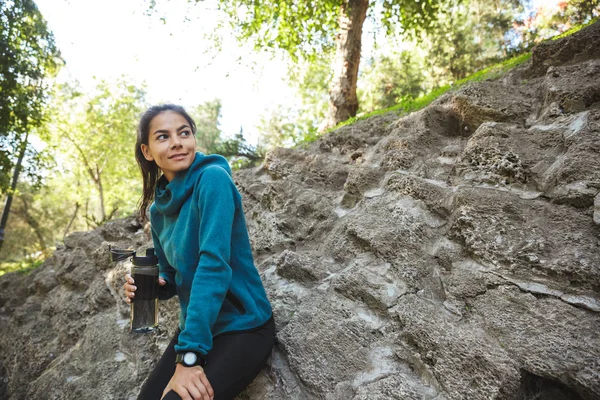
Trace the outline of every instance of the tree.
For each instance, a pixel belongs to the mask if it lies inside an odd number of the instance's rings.
[[[291,109],[280,106],[270,110],[270,112],[262,115],[257,127],[260,137],[260,142],[265,148],[270,149],[277,147],[283,147],[296,144],[303,133],[298,131],[296,126],[293,122],[296,118]]]
[[[215,149],[215,153],[219,154],[227,158],[234,169],[238,169],[253,165],[260,161],[262,159],[264,159],[265,152],[263,148],[248,144],[243,135],[243,129],[240,129],[240,132],[236,134],[233,138],[225,140],[219,142]]]
[[[253,39],[257,48],[277,48],[285,50],[295,61],[301,58],[314,58],[319,54],[335,48],[335,55],[332,67],[332,81],[330,87],[330,102],[328,115],[321,128],[326,129],[356,114],[358,107],[356,91],[361,52],[362,28],[370,8],[373,16],[377,13],[388,34],[394,31],[393,27],[398,25],[403,32],[425,30],[429,29],[442,0],[380,0],[379,7],[372,7],[377,3],[366,0],[317,0],[309,2],[302,2],[291,0],[267,0],[259,2],[252,0],[219,0],[220,8],[224,10],[241,40]]]
[[[329,58],[325,55],[320,55],[312,60],[302,60],[288,67],[288,82],[295,91],[299,102],[292,107],[277,106],[270,109],[263,114],[257,128],[260,135],[260,143],[267,149],[279,146],[297,145],[304,140],[318,135],[317,131],[320,123],[324,120],[328,104],[327,88],[331,78],[330,73]]]
[[[8,227],[14,234],[7,238],[3,252],[3,259],[9,259],[15,257],[26,256],[37,252],[46,250],[52,242],[51,227],[60,222],[55,218],[50,222],[46,217],[50,209],[40,207],[40,200],[44,199],[43,195],[48,195],[48,191],[33,187],[25,182],[20,182],[18,188],[18,196],[15,197],[15,201],[12,210],[12,216]]]
[[[527,48],[527,44],[518,39],[519,32],[517,28],[527,17],[526,9],[529,3],[527,0],[447,0],[444,7],[439,9],[430,29],[408,39],[388,37],[385,42],[376,44],[373,57],[366,60],[367,67],[362,70],[360,75],[359,96],[362,111],[386,108],[393,106],[403,99],[415,98],[441,86],[450,85],[480,69],[495,63]],[[410,49],[400,51],[395,49]]]
[[[509,34],[515,32],[513,28],[514,24],[518,24],[524,18],[525,10],[524,5],[529,0],[448,0],[449,9],[440,10],[433,24],[433,28],[430,32],[422,33],[420,39],[428,54],[426,68],[430,73],[431,77],[441,85],[450,84],[465,77],[481,68],[506,58],[513,52],[519,52],[522,48],[511,39]]]
[[[378,109],[390,108],[403,99],[413,99],[424,93],[423,83],[425,79],[422,69],[422,61],[414,52],[404,51],[400,52],[390,51],[385,55],[369,60],[361,75],[361,85],[359,85],[359,97],[361,101],[361,110],[369,112]]]
[[[62,168],[69,173],[73,190],[79,191],[78,202],[83,208],[83,212],[90,226],[97,226],[115,217],[120,209],[133,211],[136,194],[135,188],[140,185],[139,173],[133,156],[138,118],[145,106],[145,91],[121,80],[113,84],[101,81],[91,93],[84,95],[77,85],[61,85],[55,99],[54,118],[50,128],[53,136],[50,142],[56,145],[56,159],[61,161]],[[96,196],[92,196],[92,191],[96,192]]]
[[[190,115],[192,116],[196,124],[197,130],[196,129],[197,145],[199,150],[206,154],[214,153],[220,140],[221,135],[221,131],[219,127],[219,120],[221,116],[221,102],[218,98],[213,100],[206,102],[191,109]]]
[[[8,194],[0,221],[0,249],[4,240],[4,232],[8,219],[15,189],[22,169],[33,179],[39,180],[39,176],[36,172],[37,160],[36,153],[29,145],[30,133],[44,122],[44,109],[47,98],[47,86],[44,79],[55,74],[60,63],[58,51],[54,43],[54,38],[41,14],[32,0],[14,0],[0,3],[0,95],[2,99],[0,106],[0,193]],[[28,163],[23,162],[27,157]]]
[[[553,5],[541,4],[534,10],[530,14],[526,19],[518,24],[517,28],[521,40],[528,45],[532,45],[545,39],[563,32],[578,24],[587,23],[591,20],[600,16],[600,0],[562,0]]]
[[[32,205],[32,199],[40,189],[30,187],[27,183],[18,183],[18,196],[15,196],[11,209],[11,217],[7,224],[7,231],[12,233],[5,238],[0,256],[0,261],[13,260],[24,258],[39,251],[48,246],[49,243],[47,233],[44,228],[46,221],[41,221],[37,212],[37,207]],[[31,209],[35,207],[35,211]]]
[[[6,229],[12,233],[6,237],[0,256],[0,262],[13,260],[14,261],[39,255],[46,255],[52,250],[56,243],[62,241],[67,234],[75,230],[85,230],[87,225],[82,212],[84,204],[79,186],[72,171],[63,169],[64,168],[56,162],[50,169],[58,173],[45,174],[42,187],[35,187],[23,179],[18,183],[11,211],[11,216]]]

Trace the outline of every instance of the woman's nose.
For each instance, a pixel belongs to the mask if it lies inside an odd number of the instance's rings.
[[[181,146],[181,140],[179,136],[177,135],[176,135],[172,138],[171,143],[171,148],[176,148]]]

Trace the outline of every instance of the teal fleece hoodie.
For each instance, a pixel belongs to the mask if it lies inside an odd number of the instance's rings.
[[[150,209],[153,242],[159,261],[160,275],[167,281],[158,298],[167,299],[177,294],[181,305],[180,322],[181,331],[175,350],[179,352],[193,351],[206,355],[212,346],[214,336],[228,332],[252,330],[265,324],[272,316],[272,310],[257,270],[254,263],[240,195],[231,177],[231,170],[226,159],[218,155],[207,155],[197,152],[190,168],[177,174],[170,183],[163,176],[159,179],[155,193],[155,200]]]

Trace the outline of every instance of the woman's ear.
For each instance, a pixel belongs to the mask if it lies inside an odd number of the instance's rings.
[[[153,161],[154,159],[150,152],[149,147],[149,146],[145,144],[141,144],[141,150],[143,154],[145,159],[148,161]]]

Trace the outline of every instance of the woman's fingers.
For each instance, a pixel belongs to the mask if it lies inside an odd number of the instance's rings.
[[[199,366],[190,367],[186,367],[181,364],[177,364],[175,372],[170,383],[171,390],[175,391],[183,400],[211,400],[214,396],[213,391],[207,379],[203,369]]]
[[[197,399],[202,400],[210,400],[213,398],[212,397],[209,393],[208,388],[200,381],[196,381],[194,382],[196,390],[202,395]],[[196,400],[195,396],[194,399]]]
[[[135,294],[134,293],[137,288],[134,285],[134,281],[132,277],[128,274],[124,275],[126,281],[123,286],[125,294],[125,302],[126,302],[130,304],[131,303],[131,299],[134,298]]]
[[[201,398],[200,396],[199,400],[212,400],[213,397],[210,395],[206,387],[203,385],[199,383],[196,386],[197,390],[201,393]]]
[[[124,288],[126,292],[131,292],[133,294],[137,289],[138,288],[134,285],[131,285],[126,283],[125,285],[124,283]]]
[[[193,400],[209,400],[209,399],[206,394],[206,389],[198,387],[202,385],[189,385],[189,386],[185,388],[189,393]]]
[[[171,382],[169,382],[169,383],[165,388],[162,394],[161,399],[162,400],[167,393],[171,390]]]
[[[183,400],[202,400],[202,397],[195,397],[190,393],[189,389],[183,386],[179,386],[175,385],[171,390],[175,391],[181,398]]]
[[[194,400],[212,400],[214,396],[214,392],[210,384],[202,367],[198,366],[192,368],[194,369],[191,381],[187,381],[190,383],[186,387],[192,396]]]
[[[167,283],[165,279],[161,277],[159,277],[158,280],[160,286],[165,286]]]
[[[206,390],[208,396],[208,400],[212,399],[214,396],[214,392],[211,386],[203,369],[202,369],[199,375],[200,381]]]
[[[135,296],[135,293],[132,291],[126,291],[125,294],[125,301],[130,304],[132,300]]]

